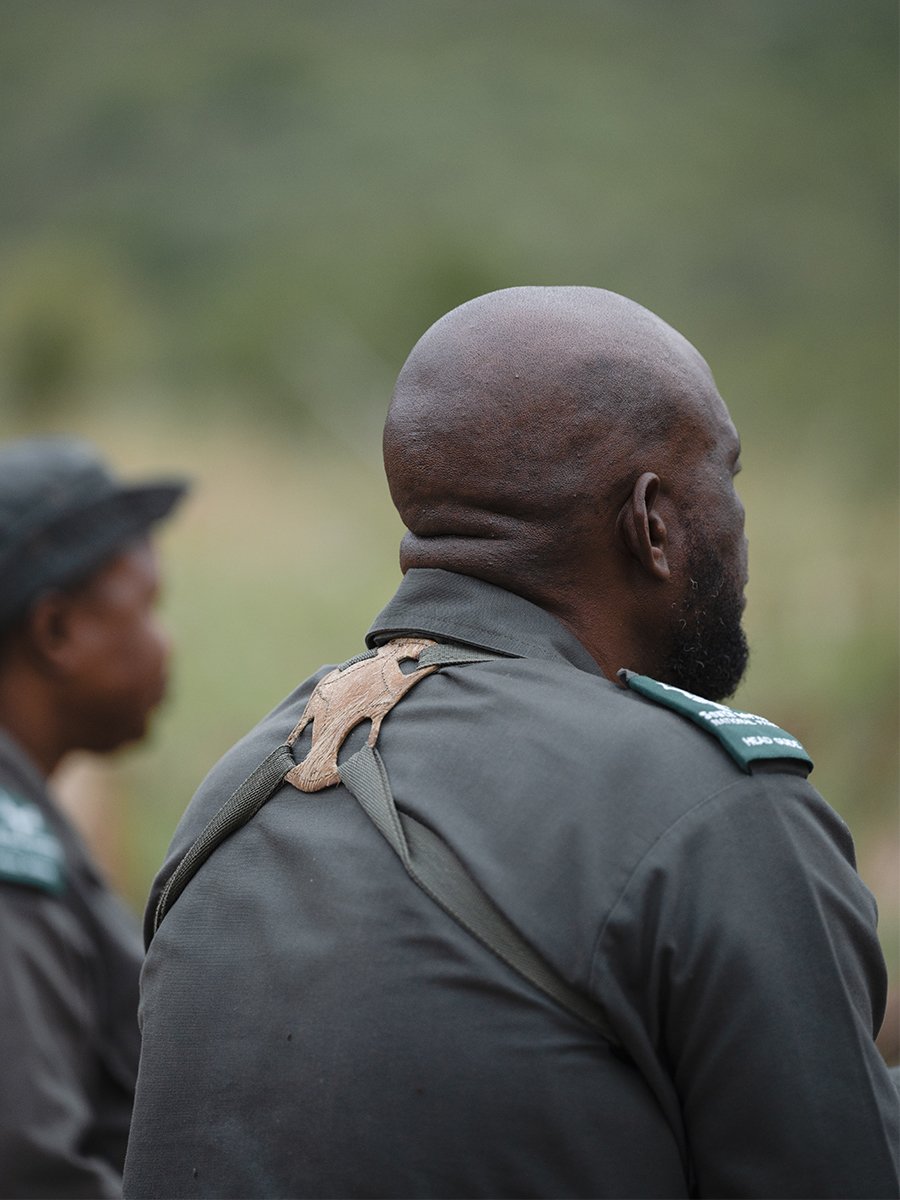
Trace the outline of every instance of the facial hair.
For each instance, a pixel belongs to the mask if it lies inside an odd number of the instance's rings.
[[[743,582],[694,531],[689,559],[690,584],[687,593],[673,618],[663,680],[686,691],[716,701],[723,701],[734,693],[745,673],[749,657],[747,638],[741,625],[743,610]]]

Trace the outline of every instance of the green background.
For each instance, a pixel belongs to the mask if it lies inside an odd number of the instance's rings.
[[[318,0],[195,3],[6,0],[0,11],[0,432],[70,431],[92,436],[125,471],[185,469],[197,480],[194,497],[161,538],[169,579],[164,611],[180,646],[173,692],[149,742],[100,767],[83,763],[62,783],[79,801],[118,884],[138,908],[180,812],[215,757],[313,667],[355,653],[371,616],[395,587],[398,526],[380,473],[380,428],[393,379],[412,343],[443,311],[480,292],[517,283],[586,283],[621,291],[663,315],[707,356],[743,437],[752,572],[747,623],[755,657],[736,704],[760,711],[801,738],[818,762],[813,779],[855,832],[863,875],[878,897],[891,972],[898,973],[897,8],[887,0]]]

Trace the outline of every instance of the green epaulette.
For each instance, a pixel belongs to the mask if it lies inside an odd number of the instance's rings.
[[[623,669],[618,674],[628,687],[654,702],[674,710],[717,738],[740,767],[749,773],[753,762],[770,759],[792,759],[804,763],[812,770],[812,759],[801,743],[788,732],[761,716],[752,713],[736,710],[642,675]]]
[[[32,887],[56,895],[64,889],[64,851],[59,840],[49,827],[43,813],[37,805],[0,787],[0,882]]]

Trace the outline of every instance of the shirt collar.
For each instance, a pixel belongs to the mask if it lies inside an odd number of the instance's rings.
[[[515,657],[528,657],[567,662],[581,670],[602,677],[603,673],[583,645],[550,613],[520,596],[476,578],[442,570],[421,568],[408,571],[394,596],[375,619],[365,640],[369,648],[401,635],[412,634],[457,642]]]

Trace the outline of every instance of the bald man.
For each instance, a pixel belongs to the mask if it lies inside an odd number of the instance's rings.
[[[897,1194],[897,1099],[873,1040],[884,1010],[885,978],[872,898],[856,874],[849,831],[806,780],[812,763],[798,739],[761,717],[724,706],[747,666],[741,619],[747,570],[737,434],[704,359],[666,323],[626,298],[591,288],[515,288],[481,297],[444,316],[416,345],[398,378],[383,438],[388,484],[404,523],[401,588],[371,625],[363,653],[306,681],[221,761],[190,804],[150,898],[142,1000],[143,1050],[126,1172],[126,1196],[510,1197],[885,1196]]]

